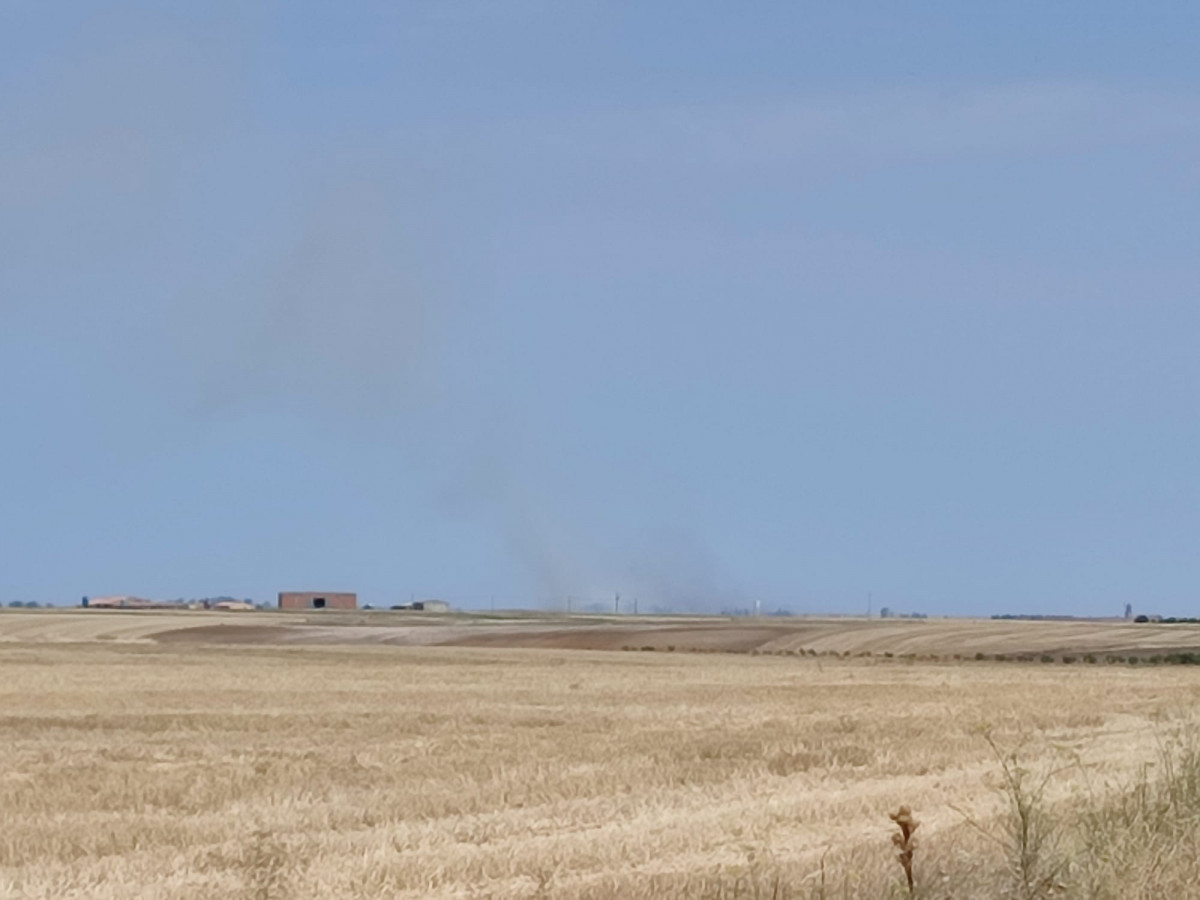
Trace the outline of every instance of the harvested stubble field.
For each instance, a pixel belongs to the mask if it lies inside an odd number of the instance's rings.
[[[560,898],[806,897],[825,896],[892,896],[899,888],[886,814],[907,803],[922,821],[915,865],[923,896],[980,896],[1004,865],[1002,769],[981,728],[1032,772],[1051,774],[1042,801],[1048,809],[1086,797],[1102,799],[1143,772],[1200,699],[1200,673],[1196,669],[928,663],[866,659],[409,646],[222,646],[196,642],[149,643],[137,617],[108,617],[137,633],[109,641],[30,634],[26,617],[0,617],[4,754],[0,759],[0,896],[26,898]],[[1137,887],[1111,896],[1158,896],[1166,882],[1140,877]]]
[[[1141,658],[1175,652],[1200,652],[1200,624],[1139,624],[1110,620],[1035,621],[948,619],[917,620],[836,618],[734,618],[700,617],[424,614],[407,612],[233,613],[159,611],[4,610],[0,612],[0,642],[72,642],[85,641],[299,645],[363,644],[605,650],[640,649],[716,652],[917,656],[931,658],[990,656],[1130,656]]]

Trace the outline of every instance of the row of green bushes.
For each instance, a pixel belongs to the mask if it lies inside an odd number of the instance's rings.
[[[1102,656],[1090,653],[1080,655],[1064,654],[1057,656],[1042,653],[1037,659],[1042,663],[1052,663],[1073,664],[1079,662],[1093,665],[1101,663],[1107,664],[1152,665],[1200,665],[1200,652],[1184,651],[1140,656],[1133,654],[1127,656],[1116,654],[1106,654]],[[974,658],[978,661],[1003,661],[1033,662],[1035,657],[1028,655],[987,654],[977,653]]]
[[[699,653],[728,653],[756,655],[899,659],[903,661],[978,661],[1075,664],[1142,665],[1200,665],[1200,651],[1183,651],[1148,655],[1092,654],[987,654],[979,651],[972,657],[961,654],[939,655],[896,654],[889,652],[878,654],[866,650],[857,653],[808,649],[767,651],[700,648],[679,648],[682,652]],[[676,645],[661,647],[649,645],[638,646],[626,645],[620,648],[625,651],[655,652],[661,650],[676,652]]]

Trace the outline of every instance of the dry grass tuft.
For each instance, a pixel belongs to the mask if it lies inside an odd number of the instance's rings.
[[[1012,894],[1025,900],[1034,900],[1053,895],[1061,886],[1058,880],[1066,863],[1057,853],[1061,835],[1061,824],[1046,802],[1048,783],[1062,770],[1051,767],[1037,774],[1023,764],[1019,749],[1004,751],[990,732],[984,732],[984,739],[995,756],[1002,781],[1000,790],[1006,801],[1006,811],[1002,817],[999,840],[1004,849],[1008,865]]]

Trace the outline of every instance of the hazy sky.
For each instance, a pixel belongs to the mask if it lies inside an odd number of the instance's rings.
[[[377,605],[425,595],[478,605],[624,596],[700,609],[750,605],[851,611],[873,604],[938,613],[1048,612],[1200,614],[1200,5],[1191,2],[881,3],[573,2],[562,0],[234,4],[5,2],[0,14],[0,601],[76,602],[82,594],[273,597],[279,589],[346,589]]]

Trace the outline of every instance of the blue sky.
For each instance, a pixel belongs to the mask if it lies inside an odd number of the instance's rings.
[[[1199,380],[1200,7],[1189,3],[634,3],[448,1],[435,3],[141,4],[4,3],[0,8],[0,547],[0,599],[68,603],[85,594],[272,597],[281,589],[350,589],[376,605],[435,595],[466,606],[639,596],[642,607],[786,606],[799,611],[854,611],[873,603],[937,614],[1165,612],[1200,612],[1200,424],[1194,404]]]

